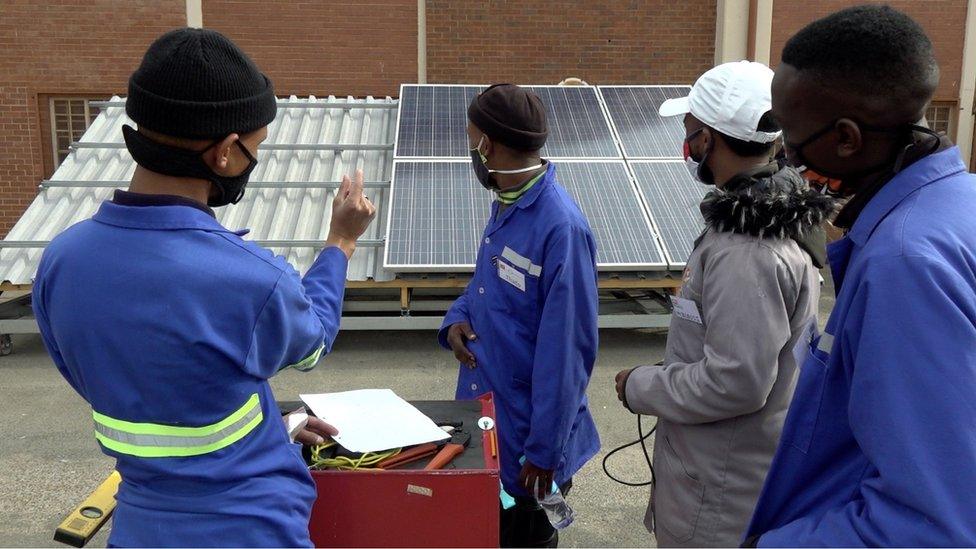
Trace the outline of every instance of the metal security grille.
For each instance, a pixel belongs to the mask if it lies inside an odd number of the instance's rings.
[[[51,121],[52,143],[54,156],[57,168],[70,152],[71,143],[80,141],[86,130],[98,115],[98,109],[90,106],[90,100],[85,98],[50,98],[49,103]]]

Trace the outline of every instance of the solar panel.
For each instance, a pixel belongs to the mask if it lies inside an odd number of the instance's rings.
[[[647,158],[652,159],[681,158],[681,146],[686,134],[681,116],[663,118],[658,115],[658,109],[666,99],[687,96],[690,90],[689,86],[600,86],[599,91],[605,103],[614,127],[620,139],[625,158]]]
[[[549,134],[546,145],[541,152],[544,158],[620,158],[620,152],[613,137],[612,131],[600,105],[596,89],[592,87],[576,86],[531,86],[527,88],[538,95],[546,109]]]
[[[590,225],[597,243],[597,262],[604,270],[661,269],[666,267],[665,258],[658,245],[647,216],[641,207],[639,198],[622,161],[606,161],[602,162],[563,162],[556,165],[557,180],[564,186],[581,208]]]
[[[684,267],[692,251],[694,242],[705,228],[704,222],[699,207],[701,201],[710,188],[693,179],[683,161],[631,161],[629,164],[634,173],[638,187],[643,196],[655,223],[671,269]]]
[[[394,163],[394,180],[391,192],[385,264],[386,268],[399,272],[418,271],[469,271],[473,269],[482,231],[488,220],[493,195],[481,188],[468,161],[398,161]],[[557,178],[581,207],[593,230],[598,250],[597,262],[600,270],[655,270],[666,268],[665,257],[658,244],[623,161],[557,162]]]
[[[402,85],[401,90],[395,158],[467,158],[469,154],[465,129],[467,122],[467,108],[472,98],[484,88],[483,86],[425,85]],[[527,86],[538,95],[546,108],[549,134],[546,146],[542,149],[542,156],[548,158],[619,158],[620,154],[608,121],[602,110],[595,87]]]
[[[467,115],[467,108],[472,98],[482,90],[483,86],[403,85],[401,89],[395,157],[467,157],[469,153],[466,133]]]
[[[481,187],[474,175],[470,162],[412,162],[394,161],[390,201],[385,266],[394,270],[447,271],[473,271],[480,238],[488,219],[493,195]]]

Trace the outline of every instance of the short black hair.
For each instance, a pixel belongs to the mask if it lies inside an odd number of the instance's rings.
[[[732,137],[715,130],[733,153],[741,157],[756,157],[770,154],[775,143],[775,140],[767,143],[747,141]],[[777,132],[781,130],[780,126],[776,122],[772,115],[771,111],[767,111],[761,118],[757,126],[757,130],[765,132]]]
[[[878,102],[888,108],[893,108],[897,114],[907,116],[920,114],[929,102],[938,83],[939,70],[931,42],[920,25],[904,13],[885,5],[859,5],[839,11],[807,25],[787,41],[781,56],[783,62],[813,77],[820,84]]]

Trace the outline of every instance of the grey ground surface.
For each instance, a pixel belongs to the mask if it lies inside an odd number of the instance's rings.
[[[39,336],[14,336],[14,355],[0,358],[0,403],[0,512],[5,519],[0,522],[0,546],[50,546],[55,526],[112,470],[112,461],[100,453],[93,438],[90,409],[65,383],[45,353]],[[287,372],[272,381],[278,399],[296,399],[299,392],[344,390],[373,387],[390,387],[406,399],[452,399],[456,369],[453,356],[437,347],[432,333],[349,332],[341,334],[333,353],[307,374]],[[649,546],[653,540],[640,523],[647,495],[646,489],[617,486],[602,474],[600,454],[576,477],[569,501],[577,513],[577,521],[562,537],[562,546],[593,546],[610,545]],[[611,381],[618,369],[662,359],[665,337],[637,331],[603,331],[600,357],[589,390],[592,409],[606,449],[635,438],[634,418],[618,404]],[[640,451],[629,451],[613,461],[614,472],[636,480],[648,476]],[[104,531],[90,545],[103,547],[107,537]]]
[[[55,526],[112,470],[112,461],[100,453],[93,439],[90,409],[65,383],[45,353],[39,336],[14,336],[14,355],[0,358],[0,510],[0,546],[50,546]],[[591,407],[602,437],[603,451],[577,475],[569,501],[577,513],[577,522],[562,534],[561,546],[652,546],[654,541],[641,524],[648,489],[616,485],[604,475],[600,464],[604,452],[636,437],[636,420],[618,404],[613,388],[613,375],[620,369],[658,361],[663,357],[665,338],[663,334],[632,330],[602,331],[600,353],[589,390]],[[344,390],[373,387],[390,387],[407,399],[452,399],[456,367],[451,355],[439,349],[431,332],[350,332],[341,334],[333,352],[311,373],[287,372],[272,381],[278,399],[295,399],[299,392]],[[642,455],[635,447],[615,456],[611,470],[620,476],[638,481],[649,476]],[[832,289],[828,282],[823,291],[821,322],[825,320],[832,302]],[[103,548],[107,538],[103,530],[90,545]]]

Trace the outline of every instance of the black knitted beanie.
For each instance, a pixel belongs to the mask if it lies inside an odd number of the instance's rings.
[[[260,72],[252,60],[230,40],[215,30],[184,28],[165,33],[149,47],[139,67],[129,79],[126,113],[138,125],[159,133],[175,137],[203,139],[218,139],[232,133],[246,134],[269,124],[276,117],[276,101],[271,81]]]

